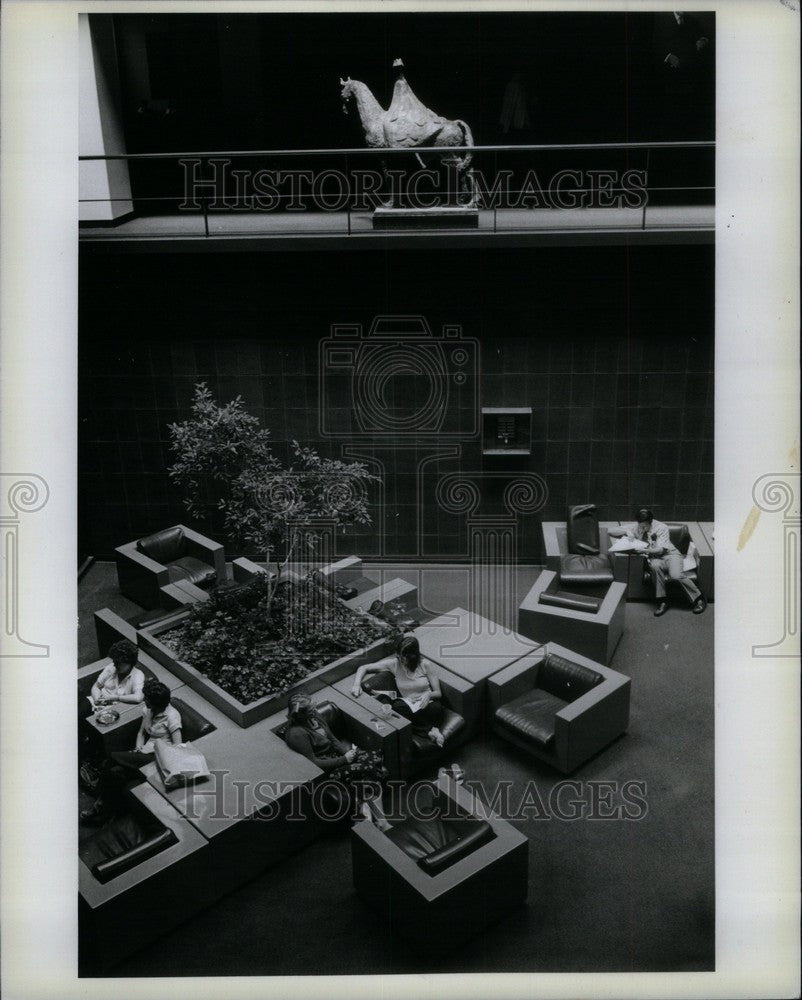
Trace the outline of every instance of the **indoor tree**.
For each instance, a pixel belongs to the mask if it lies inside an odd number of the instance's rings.
[[[260,426],[259,419],[246,411],[241,395],[221,406],[204,382],[195,386],[191,419],[169,425],[175,462],[168,471],[173,481],[183,490],[187,510],[201,517],[211,497],[223,514],[226,533],[235,543],[262,554],[269,568],[272,562],[277,571],[272,583],[271,599],[290,560],[315,546],[315,534],[307,528],[323,518],[339,526],[372,523],[366,499],[367,484],[379,481],[362,463],[323,458],[314,450],[292,441],[292,460],[285,466],[272,451],[269,430]]]

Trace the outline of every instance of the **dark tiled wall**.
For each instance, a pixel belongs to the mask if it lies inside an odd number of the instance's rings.
[[[713,252],[711,247],[468,252],[139,256],[86,257],[81,263],[80,370],[80,519],[84,550],[108,558],[116,544],[187,517],[166,472],[171,462],[168,423],[187,418],[195,382],[203,379],[223,402],[240,393],[248,408],[270,428],[278,454],[288,457],[292,438],[334,456],[348,443],[383,473],[383,488],[372,493],[375,525],[339,539],[343,550],[369,555],[464,558],[469,550],[467,514],[446,509],[435,491],[444,474],[458,472],[478,485],[482,504],[474,514],[491,517],[504,512],[504,488],[517,474],[543,476],[549,494],[542,512],[520,514],[517,525],[519,559],[539,558],[539,519],[562,519],[566,504],[594,500],[608,519],[629,517],[634,505],[650,504],[658,516],[705,520],[713,518]],[[438,338],[444,324],[461,324],[464,337],[477,340],[477,404],[533,407],[532,454],[523,458],[482,456],[478,438],[455,439],[459,455],[436,454],[449,442],[413,435],[387,444],[360,433],[346,383],[320,385],[319,342],[330,335],[331,323],[361,323],[366,330],[375,315],[423,313]],[[470,425],[474,406],[470,382],[448,418],[454,428]],[[392,383],[399,406],[426,391],[413,376]],[[321,435],[320,396],[338,426],[352,431],[335,440]],[[214,516],[207,530],[220,535]]]

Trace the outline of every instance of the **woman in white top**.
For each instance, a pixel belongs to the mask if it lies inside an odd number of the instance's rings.
[[[160,739],[176,744],[182,742],[182,720],[179,712],[170,703],[170,691],[166,685],[155,679],[149,679],[144,686],[144,698],[143,719],[137,735],[135,749],[131,751],[115,751],[100,769],[98,786],[99,796],[94,805],[80,813],[81,822],[92,824],[102,823],[113,814],[124,809],[123,791],[133,775],[138,775],[139,768],[155,759],[155,742]]]
[[[141,704],[144,697],[143,693],[145,678],[143,672],[136,666],[138,657],[137,647],[129,640],[122,640],[112,645],[109,651],[111,662],[101,672],[91,688],[91,697],[96,705],[107,705],[116,703]]]
[[[357,698],[362,694],[361,682],[367,674],[389,669],[393,672],[399,697],[392,702],[393,710],[411,721],[416,728],[422,730],[439,746],[443,746],[444,737],[439,727],[443,719],[442,692],[440,683],[429,662],[421,654],[417,638],[406,634],[401,641],[396,657],[388,657],[378,662],[361,666],[357,671],[351,693]]]

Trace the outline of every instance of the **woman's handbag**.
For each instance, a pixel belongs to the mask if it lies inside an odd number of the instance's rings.
[[[210,774],[205,757],[191,742],[173,744],[159,738],[155,743],[154,749],[156,765],[166,789],[170,789],[208,779]]]

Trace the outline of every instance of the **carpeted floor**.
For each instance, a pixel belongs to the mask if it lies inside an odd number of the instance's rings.
[[[117,967],[114,976],[215,976],[403,973],[418,972],[685,971],[714,969],[714,796],[713,605],[700,617],[676,605],[661,619],[653,619],[650,605],[629,603],[625,631],[611,666],[633,678],[630,732],[573,774],[571,782],[495,737],[463,746],[456,755],[475,791],[491,799],[500,782],[510,782],[508,802],[520,815],[511,821],[530,838],[528,902],[460,951],[426,963],[398,940],[390,940],[353,890],[348,829],[333,831]],[[124,614],[138,610],[117,593],[113,565],[97,563],[79,584],[81,664],[96,658],[91,612],[107,605]],[[465,570],[445,567],[427,575],[423,596],[434,611],[470,605]],[[630,789],[630,811],[642,814],[639,819],[601,818],[624,805],[622,787],[627,782],[643,783]],[[516,580],[519,600],[537,575],[536,568],[520,569]]]

